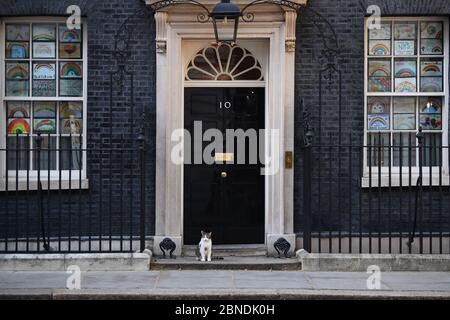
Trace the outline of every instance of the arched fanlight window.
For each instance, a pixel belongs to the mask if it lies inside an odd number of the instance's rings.
[[[264,81],[262,69],[260,64],[253,54],[246,49],[239,46],[231,46],[228,44],[223,44],[219,46],[210,46],[200,50],[190,62],[187,69],[186,76],[186,81],[230,81],[234,80],[259,81]]]

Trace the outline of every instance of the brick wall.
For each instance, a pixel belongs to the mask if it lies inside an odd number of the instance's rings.
[[[88,26],[88,85],[87,126],[88,148],[93,151],[88,152],[88,174],[90,189],[81,191],[44,192],[44,211],[46,215],[47,232],[50,236],[58,234],[60,224],[62,234],[83,235],[88,233],[105,235],[138,234],[139,220],[139,166],[137,135],[143,122],[142,113],[146,111],[147,159],[146,167],[147,177],[146,201],[147,207],[147,234],[154,234],[154,188],[155,128],[155,57],[154,46],[155,30],[154,19],[140,0],[110,0],[106,1],[88,0],[1,0],[0,17],[21,16],[67,16],[66,9],[69,5],[78,5]],[[9,191],[8,196],[4,193],[0,195],[0,210],[3,216],[0,223],[0,231],[5,232],[6,219],[9,221],[9,235],[17,233],[23,237],[27,231],[31,237],[37,234],[39,228],[37,210],[38,196],[34,191],[17,193]],[[127,72],[134,74],[134,105],[130,103],[131,89],[130,76],[126,76],[122,95],[114,80],[112,105],[110,101],[110,74],[119,68],[113,55],[115,35],[124,21],[133,16],[131,22],[139,32],[133,32],[130,50],[132,54],[126,65]],[[28,232],[23,226],[26,218],[30,220]],[[120,148],[131,148],[135,151],[120,152]],[[110,154],[109,148],[117,149]],[[18,205],[16,214],[16,200]]]
[[[321,117],[319,105],[319,72],[324,66],[319,58],[319,54],[323,47],[317,39],[317,32],[304,15],[299,17],[297,27],[297,44],[296,87],[297,105],[303,99],[312,114],[312,124],[315,129],[315,145],[336,145],[340,142],[345,145],[362,143],[364,128],[364,20],[368,5],[379,5],[384,16],[430,15],[450,16],[450,2],[445,0],[429,1],[373,0],[369,1],[347,0],[310,0],[309,5],[329,20],[337,35],[340,50],[337,62],[338,67],[342,74],[342,108],[339,114],[338,101],[337,81],[333,81],[330,89],[322,92]],[[329,149],[323,147],[321,156],[317,147],[314,151],[314,165],[312,190],[313,212],[313,230],[372,231],[411,231],[411,223],[408,219],[413,215],[415,188],[401,190],[393,187],[391,195],[385,189],[362,190],[359,186],[359,166],[357,153],[353,153],[352,164],[348,160],[348,148],[342,148],[340,157],[336,148],[332,150],[330,159]],[[425,193],[423,222],[421,226],[426,230],[449,230],[449,188],[443,188],[441,202],[439,189]],[[301,141],[302,111],[298,110],[295,117],[296,127],[295,194],[295,228],[298,233],[303,229],[303,185]]]

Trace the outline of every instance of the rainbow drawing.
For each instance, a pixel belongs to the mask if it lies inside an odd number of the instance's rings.
[[[422,39],[421,53],[423,54],[438,55],[443,54],[443,49],[442,40],[438,39]]]
[[[380,67],[381,68],[374,68],[370,70],[370,77],[386,77],[390,76],[390,71],[384,68]]]
[[[74,29],[71,30],[69,29],[65,26],[60,26],[59,28],[59,32],[60,42],[81,42],[81,34],[80,30]]]
[[[9,58],[14,58],[19,59],[28,58],[29,56],[29,46],[27,42],[8,42],[6,45],[6,57]]]
[[[55,64],[51,63],[34,63],[33,66],[33,79],[55,79],[56,74],[55,69]]]
[[[391,73],[391,68],[390,61],[386,60],[371,60],[373,61],[369,61],[369,76],[372,77],[390,77]]]
[[[11,118],[28,118],[29,116],[29,107],[27,103],[25,102],[8,102],[8,107],[7,105],[8,113],[8,117]]]
[[[34,110],[33,114],[35,118],[54,118],[55,116],[55,103],[53,102],[34,102]]]
[[[28,69],[28,64],[26,63],[7,63],[6,66],[6,78],[9,80],[13,79],[18,80],[24,80],[28,79],[29,74]]]
[[[368,126],[369,130],[388,130],[389,128],[389,115],[373,115],[369,114],[368,117]]]
[[[439,54],[443,52],[442,47],[440,46],[436,46],[432,48],[432,52],[436,54]]]
[[[6,32],[7,36],[7,40],[14,41],[29,41],[30,35],[29,29],[29,25],[8,24],[6,27],[7,31]]]
[[[55,128],[56,128],[54,119],[34,119],[33,123],[34,131],[35,132],[45,132],[50,133],[55,132]]]
[[[33,45],[33,57],[36,58],[54,58],[55,56],[55,43],[49,42],[34,42]]]
[[[430,61],[422,61],[421,64],[421,76],[442,76],[442,61],[436,61],[438,62]]]
[[[416,65],[416,61],[410,60],[398,60],[396,61],[395,62],[395,77],[405,78],[410,77],[416,77],[416,70],[417,66]]]
[[[409,77],[415,77],[415,72],[412,70],[408,68],[404,68],[396,71],[396,77],[404,78]]]
[[[370,41],[369,48],[370,55],[376,55],[380,56],[386,55],[390,55],[390,41],[380,41],[374,42],[376,41]]]
[[[395,92],[399,92],[403,93],[408,92],[416,92],[416,80],[414,77],[413,79],[407,78],[408,79],[402,78],[400,78],[395,80]]]
[[[22,134],[31,132],[30,131],[30,126],[29,121],[28,119],[18,118],[8,119],[7,133],[10,134],[15,134],[17,133]]]
[[[391,91],[391,79],[387,77],[380,77],[378,78],[370,78],[369,81],[369,91],[372,92],[387,92]]]
[[[60,72],[60,76],[63,78],[78,78],[82,77],[82,67],[80,63],[74,62],[63,62],[62,64],[61,62]]]
[[[54,41],[55,39],[56,30],[55,25],[51,24],[37,24],[33,25],[33,41]]]
[[[416,120],[415,114],[394,114],[394,120],[393,122],[394,130],[414,130],[415,128],[415,118]]]
[[[425,77],[421,78],[421,91],[424,92],[441,92],[443,91],[442,78],[440,77]]]

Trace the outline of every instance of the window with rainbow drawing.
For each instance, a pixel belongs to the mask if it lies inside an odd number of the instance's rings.
[[[424,165],[438,166],[442,164],[442,155],[438,154],[443,142],[444,116],[448,112],[447,107],[448,101],[446,84],[447,70],[447,40],[448,19],[436,17],[399,18],[383,18],[379,28],[371,28],[367,23],[366,54],[366,88],[365,93],[366,113],[366,144],[370,146],[383,146],[367,157],[367,164],[375,166],[415,166],[419,163],[415,148],[406,148],[408,146],[415,147],[417,143],[415,135],[420,127],[424,131],[427,150],[432,150],[426,158]],[[401,146],[405,148],[395,148]]]
[[[4,33],[1,38],[4,42],[3,64],[5,72],[3,81],[4,99],[2,103],[6,134],[6,147],[9,151],[6,161],[8,170],[36,170],[38,167],[43,170],[77,170],[82,168],[80,153],[83,135],[84,86],[83,53],[83,29],[69,29],[65,23],[36,21],[25,22],[8,20],[3,23]],[[37,135],[42,136],[41,151],[39,155],[40,163],[37,163]]]

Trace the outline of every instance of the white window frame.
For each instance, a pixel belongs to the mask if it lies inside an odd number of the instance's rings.
[[[70,59],[70,61],[82,62],[83,70],[83,97],[59,97],[59,81],[56,79],[56,87],[57,97],[32,97],[31,95],[26,97],[6,97],[5,90],[5,46],[6,42],[5,27],[8,23],[30,23],[30,38],[32,32],[31,23],[50,23],[61,24],[67,22],[67,17],[38,17],[30,16],[28,17],[9,17],[0,19],[0,102],[0,149],[5,149],[6,145],[6,101],[53,101],[57,102],[64,101],[75,101],[82,102],[83,107],[82,112],[83,117],[82,122],[83,127],[82,136],[82,149],[85,150],[87,141],[87,103],[88,53],[87,24],[84,18],[81,20],[82,26],[82,59]],[[87,189],[89,184],[87,177],[87,152],[82,151],[82,165],[81,172],[78,170],[40,170],[40,176],[43,189]],[[1,152],[0,159],[0,191],[6,191],[6,180],[8,180],[8,190],[33,190],[37,189],[37,182],[38,174],[37,170],[21,170],[17,171],[18,181],[16,181],[16,170],[11,170],[7,172],[6,165],[6,157],[5,152]],[[60,59],[59,54],[58,39],[56,45],[56,59],[48,59],[56,62],[57,72],[59,72],[59,62],[67,59]],[[30,64],[29,89],[31,93],[32,87],[32,64]],[[32,51],[32,43],[31,40],[29,50],[30,56],[27,60],[33,62]],[[57,36],[59,39],[59,31],[57,26]],[[45,59],[35,59],[44,61]],[[58,149],[59,143],[55,148]],[[8,173],[8,179],[5,178]]]
[[[412,97],[420,99],[420,97],[442,97],[443,101],[442,108],[442,130],[424,130],[423,133],[433,133],[442,132],[442,146],[448,146],[449,83],[449,74],[448,70],[449,66],[449,18],[445,17],[423,16],[404,16],[398,17],[394,16],[392,17],[381,17],[382,22],[391,22],[395,21],[414,22],[418,22],[418,31],[417,54],[413,56],[395,56],[394,37],[394,29],[391,30],[391,55],[384,56],[369,56],[369,34],[368,30],[369,18],[365,18],[364,29],[364,141],[364,146],[368,145],[368,134],[371,133],[377,134],[379,132],[368,131],[368,114],[367,109],[368,97]],[[443,85],[444,89],[443,93],[427,92],[403,93],[395,92],[395,72],[394,64],[395,58],[417,59],[417,91],[419,91],[420,85],[420,58],[439,58],[443,57],[444,63]],[[400,180],[402,186],[409,186],[410,175],[411,181],[415,186],[419,171],[418,163],[411,168],[411,174],[408,166],[402,166],[402,175],[400,179],[400,166],[393,166],[393,151],[391,154],[391,178],[389,178],[389,167],[381,167],[380,174],[378,166],[373,165],[371,168],[371,181],[369,181],[370,173],[367,156],[367,148],[365,146],[363,156],[363,170],[362,187],[378,187],[379,178],[381,178],[381,187],[396,186],[400,186]],[[420,23],[425,21],[438,21],[443,22],[443,36],[444,52],[443,56],[431,55],[420,55]],[[391,59],[391,82],[392,90],[389,92],[369,92],[368,87],[368,62],[370,58],[381,59]],[[442,156],[442,185],[450,185],[449,180],[449,168],[448,161],[449,153],[448,149],[443,149]],[[412,133],[412,130],[393,130],[393,109],[391,106],[390,111],[390,130],[382,131],[378,131],[382,134],[389,134],[391,140],[393,132],[402,133]],[[433,166],[431,179],[434,186],[439,185],[439,166]],[[430,181],[430,168],[423,166],[423,185],[429,185]],[[420,122],[419,121],[416,107],[416,123]],[[414,139],[414,145],[416,145],[416,139]],[[419,130],[417,126],[415,133]],[[377,146],[372,146],[373,150]]]

